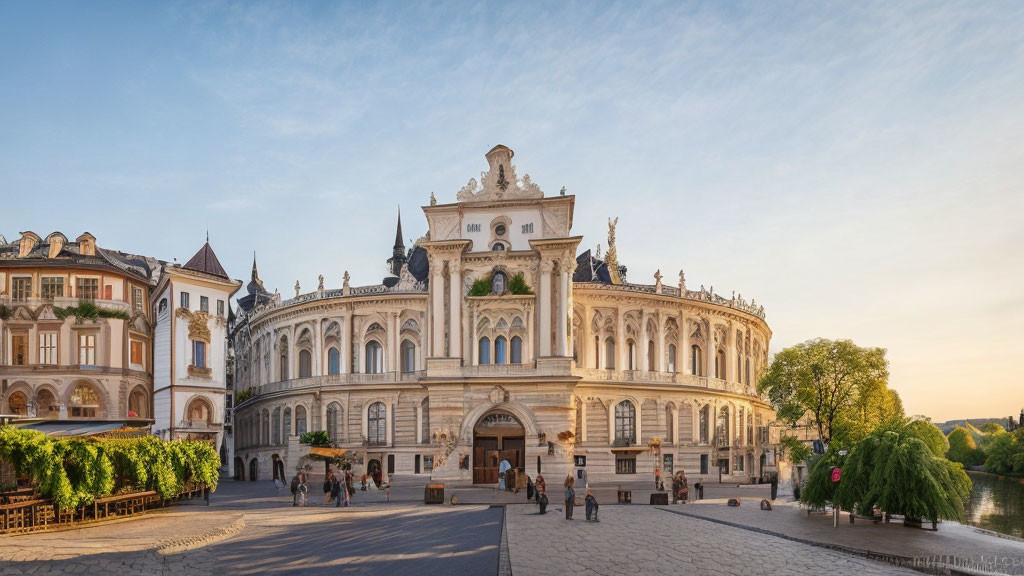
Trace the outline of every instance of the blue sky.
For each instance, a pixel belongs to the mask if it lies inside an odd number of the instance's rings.
[[[378,283],[393,239],[395,211],[401,204],[406,238],[417,238],[426,230],[420,209],[433,191],[442,203],[485,167],[483,153],[499,142],[516,149],[517,166],[551,195],[564,186],[577,198],[574,230],[589,248],[605,241],[607,216],[619,216],[618,251],[632,281],[649,282],[656,268],[672,281],[682,267],[691,285],[706,284],[727,297],[733,290],[766,305],[775,350],[814,337],[844,338],[889,349],[892,379],[909,412],[944,418],[1009,415],[1024,405],[1019,366],[1024,306],[1024,4],[1018,3],[538,3],[5,3],[0,4],[0,234],[92,231],[103,246],[184,261],[202,244],[207,227],[218,256],[233,276],[247,278],[254,250],[267,285],[289,295],[297,278],[309,290],[321,273],[331,287],[350,269],[355,284]]]

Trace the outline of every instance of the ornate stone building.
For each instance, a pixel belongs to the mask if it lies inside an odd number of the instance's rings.
[[[399,228],[387,278],[379,285],[353,287],[346,271],[341,289],[318,289],[284,301],[264,289],[255,270],[232,331],[236,386],[241,395],[234,413],[235,475],[247,479],[268,479],[305,463],[308,448],[298,442],[303,431],[326,430],[333,445],[348,450],[356,471],[382,476],[397,473],[473,483],[496,483],[498,463],[505,458],[531,475],[541,472],[555,478],[584,463],[592,480],[651,479],[656,467],[666,474],[684,467],[689,475],[747,481],[773,462],[765,461],[772,410],[755,392],[755,381],[766,364],[770,333],[762,309],[737,297],[725,299],[706,289],[688,290],[681,271],[677,286],[664,285],[656,273],[654,285],[626,283],[626,268],[617,262],[614,221],[610,221],[607,255],[576,254],[582,237],[571,235],[575,196],[546,196],[527,176],[518,177],[510,149],[499,145],[486,154],[489,169],[457,193],[457,203],[424,206],[429,232],[406,253]]]
[[[185,266],[99,247],[94,236],[85,232],[73,242],[57,231],[44,238],[26,231],[15,242],[0,241],[0,412],[31,420],[76,420],[87,425],[151,424],[154,432],[165,437],[202,437],[219,443],[224,409],[226,326],[229,299],[242,283],[230,280],[207,242]]]

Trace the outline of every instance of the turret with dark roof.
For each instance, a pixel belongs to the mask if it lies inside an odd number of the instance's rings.
[[[207,238],[207,242],[203,246],[182,268],[197,272],[208,274],[222,278],[227,279],[228,275],[220,263]]]

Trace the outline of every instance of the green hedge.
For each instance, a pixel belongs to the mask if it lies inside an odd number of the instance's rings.
[[[85,300],[81,300],[77,306],[71,307],[54,307],[53,309],[55,316],[62,320],[70,316],[82,319],[111,318],[125,320],[130,320],[130,315],[125,311],[99,307],[92,302]]]
[[[178,495],[189,481],[207,484],[212,491],[216,489],[220,465],[219,456],[209,443],[194,441],[163,441],[155,437],[93,439],[89,438],[54,438],[37,431],[20,429],[12,426],[1,426],[0,431],[0,458],[11,462],[19,475],[29,476],[35,483],[39,494],[52,499],[60,509],[69,509],[90,503],[97,498],[124,492],[154,490],[165,498],[172,498]]]

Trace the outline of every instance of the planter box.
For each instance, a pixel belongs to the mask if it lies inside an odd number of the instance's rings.
[[[668,493],[662,492],[658,492],[650,494],[650,505],[668,505]]]
[[[444,484],[429,484],[425,485],[424,504],[442,504],[444,500]]]

